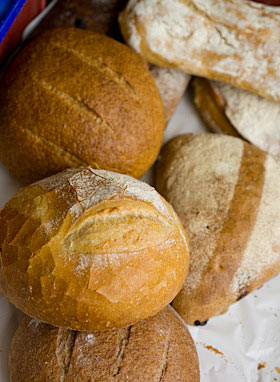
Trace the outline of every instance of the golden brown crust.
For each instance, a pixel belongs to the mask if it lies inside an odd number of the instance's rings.
[[[96,381],[109,382],[139,381],[144,382],[157,381],[176,382],[174,381],[195,382],[200,381],[198,359],[194,343],[186,326],[173,309],[169,306],[155,316],[129,327],[111,331],[86,333],[70,331],[53,327],[25,317],[13,339],[10,353],[9,364],[11,382],[49,382],[71,382],[79,380],[79,382],[92,382]]]
[[[2,250],[2,268],[7,298],[20,309],[29,315],[54,325],[79,330],[101,330],[128,325],[155,314],[170,302],[181,289],[188,270],[188,245],[184,230],[178,218],[171,207],[149,185],[126,176],[105,171],[81,168],[69,170],[22,189],[6,205],[0,214],[0,246]]]
[[[3,81],[0,99],[1,110],[0,123],[0,155],[3,162],[17,179],[26,184],[58,172],[66,168],[89,165],[140,177],[153,163],[158,153],[162,139],[164,126],[163,111],[159,92],[143,60],[129,48],[105,36],[72,28],[46,32],[25,48],[16,58],[10,67]]]
[[[162,150],[157,168],[157,190],[174,206],[189,236],[191,252],[190,270],[183,288],[172,303],[175,308],[187,323],[204,322],[214,315],[224,313],[232,303],[238,300],[277,274],[280,270],[279,241],[278,233],[280,229],[277,207],[280,197],[278,190],[279,176],[279,167],[276,161],[261,150],[241,140],[223,135],[193,135],[189,134],[177,137],[167,143]]]
[[[194,102],[196,107],[199,112],[201,117],[206,124],[213,132],[222,133],[237,137],[242,138],[232,125],[228,119],[225,114],[225,101],[221,93],[217,94],[217,89],[213,89],[209,80],[197,77],[192,78],[192,85],[194,92]]]

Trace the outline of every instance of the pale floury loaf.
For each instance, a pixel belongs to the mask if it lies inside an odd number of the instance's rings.
[[[181,288],[188,271],[188,244],[185,232],[177,216],[171,206],[149,185],[124,175],[90,168],[80,168],[63,172],[22,189],[8,202],[0,213],[0,246],[1,250],[0,277],[1,288],[8,299],[27,314],[50,324],[77,330],[102,330],[129,325],[156,313],[173,300]]]
[[[191,253],[190,270],[183,288],[172,304],[189,324],[198,324],[206,321],[214,315],[224,313],[230,305],[264,283],[280,271],[280,188],[280,168],[278,162],[271,156],[240,139],[218,134],[193,135],[189,134],[176,137],[167,143],[162,150],[157,168],[157,190],[171,203],[178,214],[189,236]]]
[[[131,0],[121,15],[120,20],[121,29],[126,41],[147,60],[153,64],[177,68],[189,73],[221,81],[256,93],[267,98],[280,102],[280,49],[279,45],[280,29],[280,12],[278,8],[256,3],[246,0]]]
[[[265,151],[280,159],[280,104],[276,102],[268,100],[252,93],[217,81],[211,81],[204,79],[195,78],[193,82],[195,91],[195,103],[202,117],[210,128],[215,131],[233,135],[239,134],[243,138]],[[223,122],[225,117],[233,130],[228,129],[228,124]]]

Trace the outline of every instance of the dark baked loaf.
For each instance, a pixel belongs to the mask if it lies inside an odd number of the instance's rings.
[[[280,270],[280,165],[272,156],[240,139],[220,134],[186,134],[172,139],[163,147],[157,167],[157,190],[172,204],[188,234],[190,241],[190,269],[183,288],[172,303],[188,324],[199,324],[206,321],[211,317],[225,312],[231,304],[243,297],[276,275]]]
[[[105,34],[118,40],[122,38],[119,30],[118,21],[118,16],[127,4],[128,0],[58,0],[55,5],[38,26],[34,32],[37,33],[48,30],[51,28],[70,27],[74,27],[84,29],[89,29],[95,32]]]
[[[127,46],[105,36],[88,31],[71,28],[47,31],[21,51],[11,65],[1,85],[0,102],[0,158],[10,171],[20,182],[27,184],[60,171],[66,168],[90,165],[94,167],[120,172],[139,177],[152,165],[159,151],[163,135],[164,125],[163,108],[159,92],[145,62]]]
[[[118,24],[118,18],[119,14],[124,8],[128,1],[124,0],[58,0],[56,4],[49,13],[38,26],[35,33],[38,33],[56,27],[74,27],[85,29],[89,29],[99,33],[103,33],[120,41],[123,41]],[[172,69],[157,67],[151,67],[151,73],[155,80],[161,95],[165,116],[165,122],[168,122],[177,106],[190,80],[190,76],[182,72]]]
[[[29,318],[25,318],[17,330],[12,342],[9,361],[10,377],[10,382],[134,382],[138,381],[145,382],[157,381],[174,382],[200,382],[197,352],[187,327],[172,308],[169,306],[155,316],[129,327],[111,331],[86,333],[59,329]]]

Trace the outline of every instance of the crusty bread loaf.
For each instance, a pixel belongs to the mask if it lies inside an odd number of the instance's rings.
[[[280,19],[280,9],[246,0],[144,0],[130,0],[126,8],[120,16],[121,31],[126,41],[149,62],[156,65],[180,69],[188,73],[193,74],[227,83],[256,93],[264,97],[280,102],[280,48],[279,41]]]
[[[220,134],[188,134],[176,137],[165,145],[161,153],[157,168],[157,190],[174,206],[189,236],[191,253],[190,269],[183,288],[172,304],[188,324],[199,324],[205,322],[211,317],[225,312],[229,306],[276,275],[280,270],[280,167],[278,162],[270,155],[240,139]]]
[[[276,159],[280,159],[280,104],[263,98],[244,90],[240,89],[215,81],[211,81],[200,78],[193,79],[194,95],[195,104],[203,119],[210,128],[214,131],[240,137],[255,145],[265,151],[273,155]]]
[[[36,30],[36,33],[57,27],[75,27],[93,30],[93,31],[106,34],[122,42],[122,38],[118,24],[118,18],[119,14],[127,4],[127,0],[72,0],[59,0],[39,25]],[[184,92],[189,82],[190,78],[188,74],[175,70],[153,66],[150,71],[155,80],[161,96],[165,115],[165,122],[168,123]]]
[[[164,125],[164,117],[161,99],[153,78],[141,57],[129,48],[103,35],[99,35],[89,31],[69,28],[65,29],[48,31],[29,44],[15,59],[9,69],[1,85],[0,102],[0,157],[9,170],[20,182],[27,184],[70,167],[90,166],[120,172],[139,177],[152,165],[159,151],[163,135]]]
[[[102,330],[131,324],[155,314],[168,304],[181,289],[188,270],[188,242],[183,228],[173,209],[151,186],[127,176],[100,170],[80,168],[69,170],[38,182],[22,189],[8,202],[0,214],[0,247],[2,251],[2,273],[0,280],[4,279],[7,298],[17,307],[29,315],[51,324],[77,330]]]
[[[169,306],[155,316],[140,322],[135,325],[116,330],[90,333],[70,331],[56,328],[26,317],[17,330],[12,342],[9,361],[10,377],[10,382],[114,382],[150,382],[155,381],[178,382],[199,382],[199,367],[196,349],[187,327],[172,308]]]

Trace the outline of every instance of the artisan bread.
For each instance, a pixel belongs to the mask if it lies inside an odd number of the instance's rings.
[[[169,306],[155,316],[140,322],[134,325],[116,330],[99,332],[78,332],[56,328],[27,317],[23,321],[15,333],[11,347],[9,360],[10,382],[78,382],[94,382],[98,381],[107,382],[132,382],[139,381],[143,382],[160,381],[173,382],[177,381],[192,382],[199,382],[199,367],[196,349],[187,327],[173,309]]]
[[[104,33],[122,42],[122,37],[118,25],[118,18],[120,11],[127,5],[127,0],[72,0],[59,0],[39,25],[36,30],[37,33],[56,27],[73,27],[89,29],[99,33]],[[168,123],[182,96],[185,91],[190,79],[189,75],[180,71],[152,66],[151,73],[155,80],[161,96],[164,110],[166,124]]]
[[[280,102],[280,47],[279,43],[280,19],[280,9],[246,0],[144,0],[130,0],[126,8],[121,14],[119,19],[122,33],[126,41],[149,62],[156,65],[180,69],[188,73],[216,80],[254,92],[261,96]]]
[[[240,139],[220,134],[188,134],[176,137],[165,145],[161,153],[157,168],[157,190],[172,204],[189,236],[191,255],[189,273],[182,289],[173,302],[175,308],[188,324],[200,324],[206,322],[210,317],[226,312],[230,305],[246,295],[280,272],[280,164],[270,155]]]
[[[88,166],[111,170],[139,177],[152,165],[159,151],[163,135],[164,125],[164,117],[161,99],[153,78],[149,72],[147,66],[140,56],[127,47],[103,35],[99,35],[89,31],[69,28],[65,29],[48,31],[29,44],[16,58],[10,67],[1,86],[0,103],[0,157],[8,169],[20,182],[27,184],[70,167]]]
[[[240,89],[215,81],[211,81],[200,78],[193,79],[194,97],[194,102],[202,118],[210,129],[216,132],[240,137],[244,139],[276,157],[276,159],[280,159],[280,104],[263,98],[244,90]]]
[[[87,168],[69,170],[38,182],[22,189],[6,204],[0,215],[0,241],[2,268],[0,279],[4,279],[7,298],[17,307],[27,314],[50,324],[77,330],[103,330],[131,324],[155,314],[168,304],[181,289],[188,270],[188,243],[183,227],[171,206],[150,186],[125,175]]]

